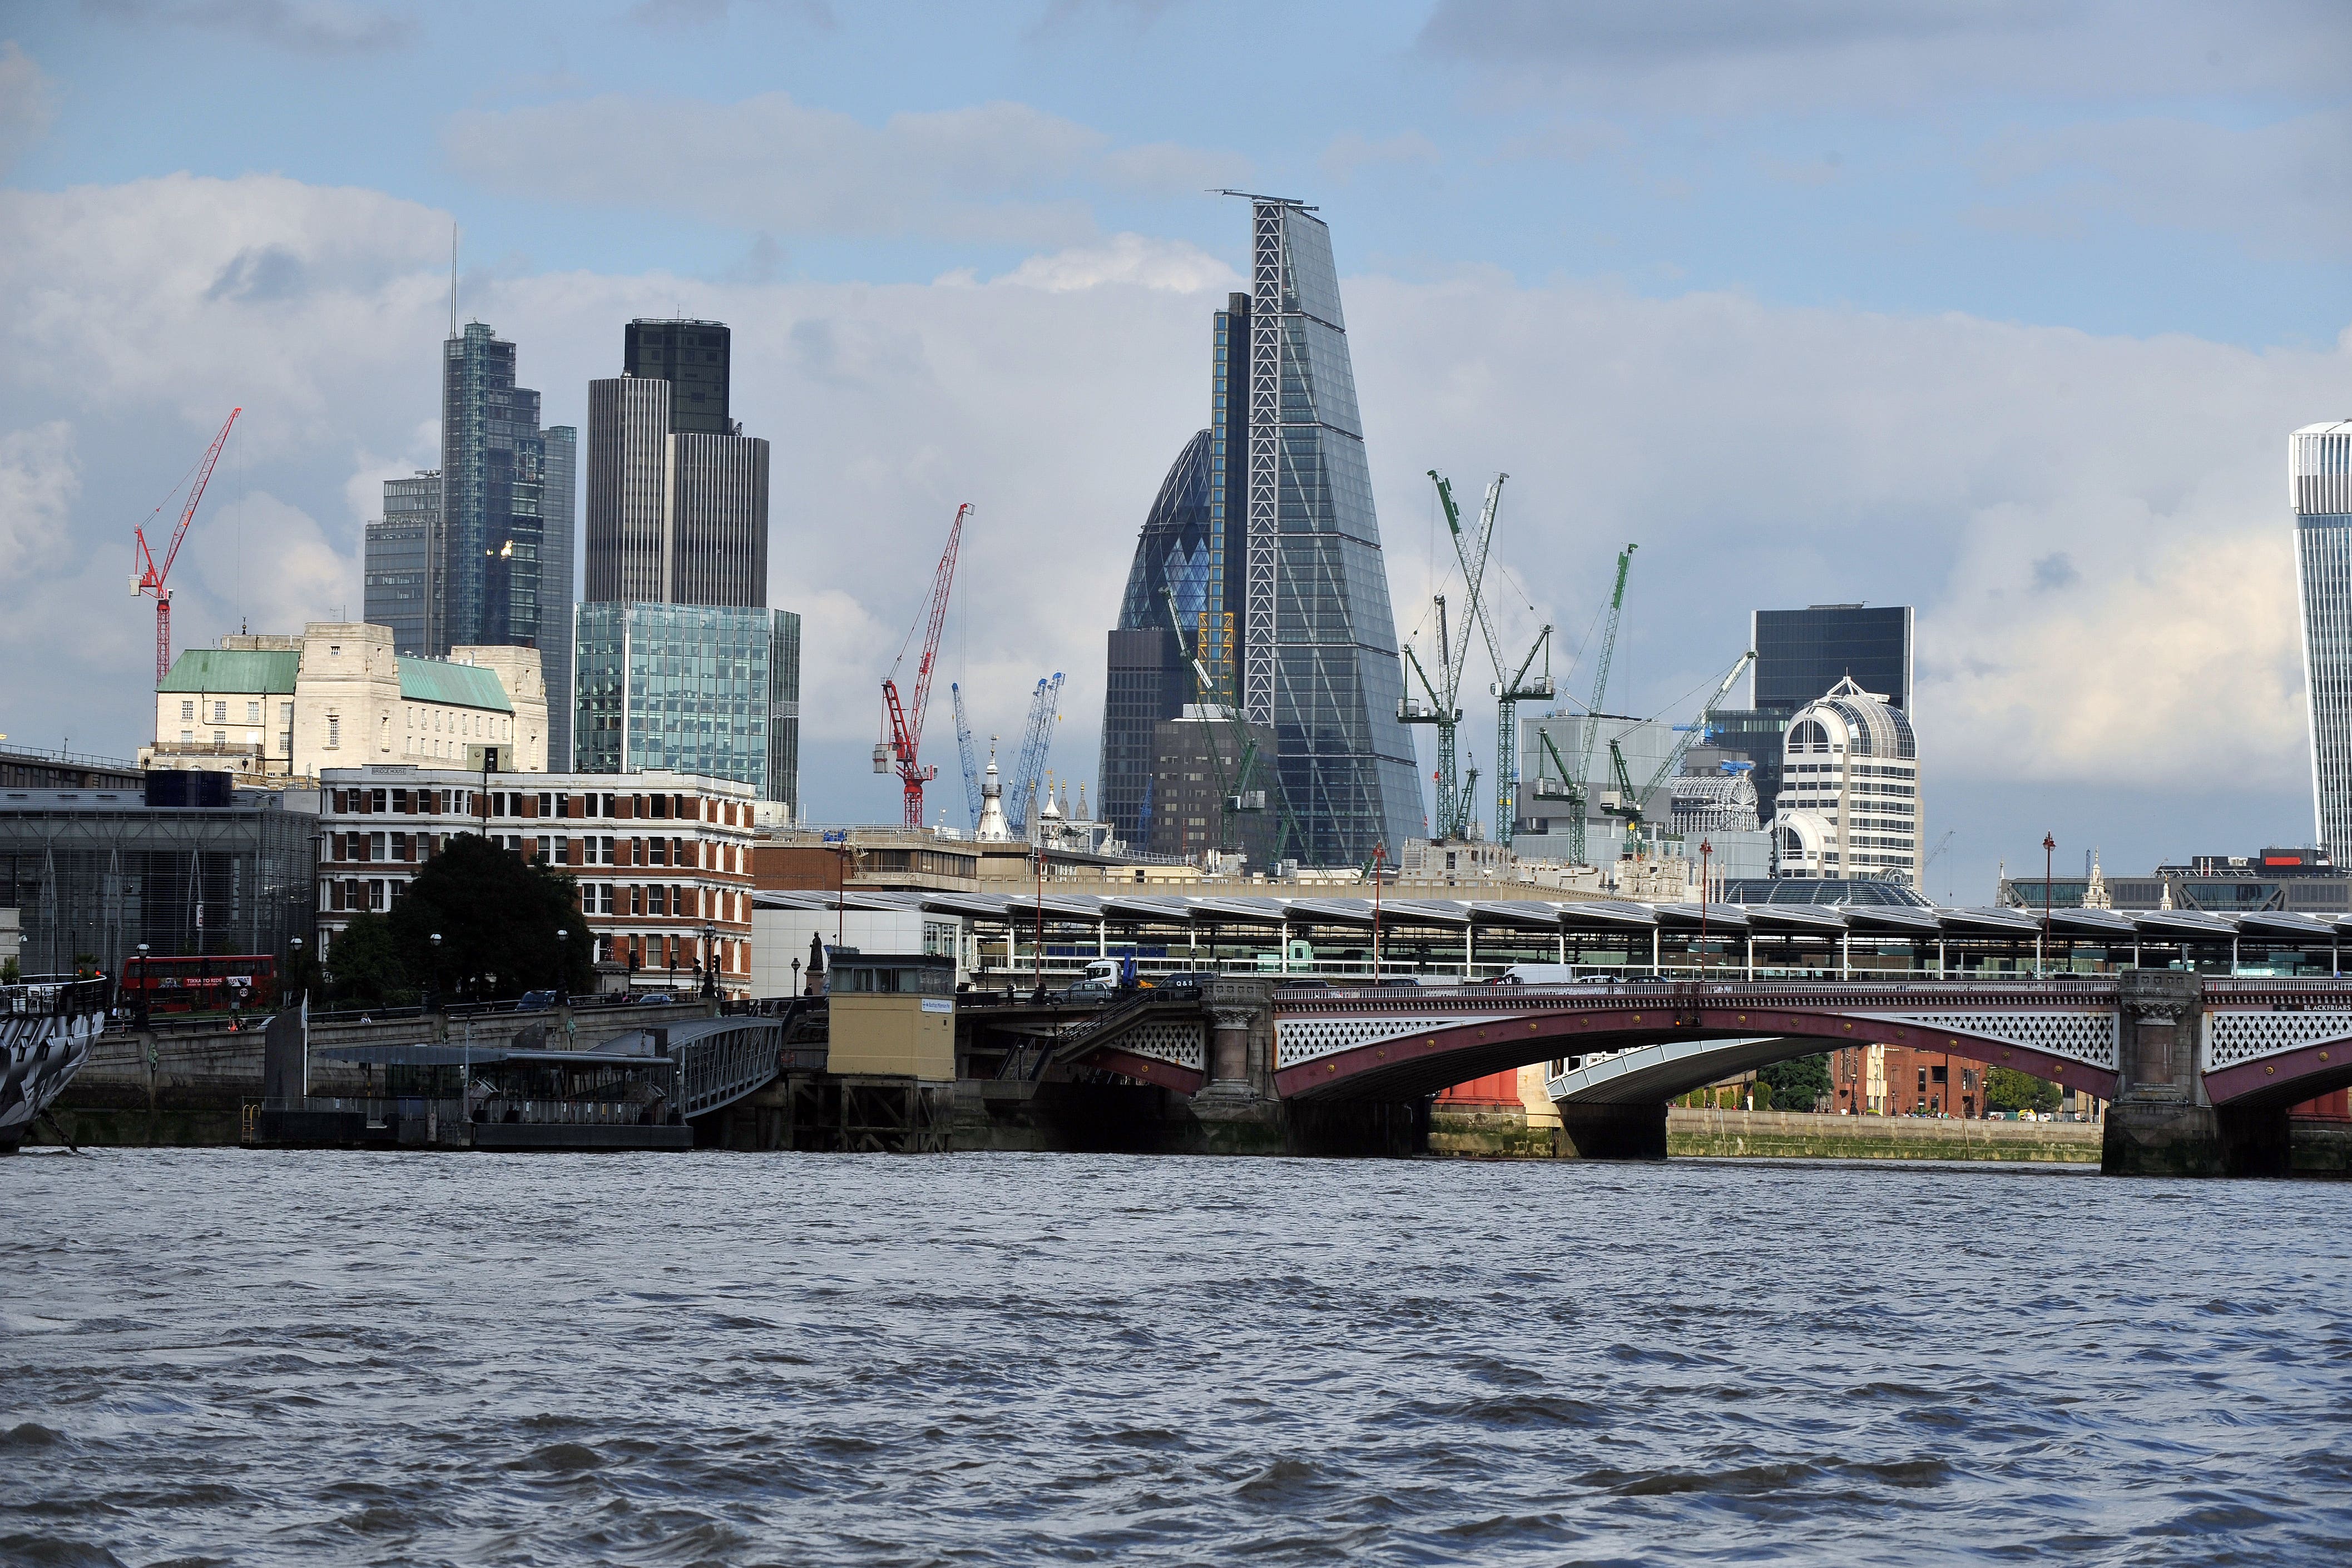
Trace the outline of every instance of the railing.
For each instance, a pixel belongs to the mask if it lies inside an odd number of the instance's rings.
[[[75,976],[31,977],[20,982],[0,987],[0,1013],[21,1017],[72,1017],[107,1011],[113,995],[113,981],[103,978],[85,978]]]

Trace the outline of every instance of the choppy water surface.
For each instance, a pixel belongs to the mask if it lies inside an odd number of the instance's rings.
[[[977,1155],[935,1157],[354,1155],[198,1151],[26,1156],[0,1166],[0,1558],[45,1563],[1025,1563],[1042,1562],[1646,1563],[2074,1560],[2113,1563],[2342,1561],[2352,1540],[2352,1188],[2309,1184],[2110,1182],[2076,1173],[1696,1163],[1661,1167]]]

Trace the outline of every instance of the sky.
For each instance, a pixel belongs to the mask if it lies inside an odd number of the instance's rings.
[[[2063,869],[2093,849],[2116,872],[2313,836],[2284,452],[2291,429],[2352,414],[2352,18],[2336,0],[1667,0],[1571,6],[1505,0],[1335,5],[1044,0],[997,5],[680,0],[467,6],[354,0],[0,0],[0,729],[14,743],[127,756],[152,737],[152,608],[126,593],[131,543],[235,405],[244,410],[173,579],[178,645],[359,612],[361,535],[387,478],[437,463],[437,370],[457,230],[457,310],[510,339],[551,423],[583,423],[586,382],[616,372],[626,319],[682,313],[733,326],[738,417],[774,443],[771,601],[804,616],[803,795],[812,821],[891,821],[897,784],[870,771],[882,678],[908,635],[957,504],[973,502],[944,656],[982,734],[1016,735],[1034,680],[1066,671],[1055,771],[1094,779],[1105,653],[1137,530],[1167,466],[1208,413],[1209,316],[1245,264],[1246,189],[1310,201],[1332,227],[1400,632],[1412,633],[1444,574],[1428,468],[1472,493],[1508,471],[1497,545],[1510,633],[1557,624],[1562,689],[1578,693],[1615,552],[1640,543],[1608,706],[1684,720],[1745,644],[1750,610],[1851,601],[1916,605],[1928,894],[1982,903],[2053,833]],[[961,811],[943,689],[925,736],[952,821]]]

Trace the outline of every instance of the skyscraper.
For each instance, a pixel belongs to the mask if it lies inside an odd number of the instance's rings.
[[[1211,424],[1181,455],[1143,530],[1118,625],[1123,633],[1167,624],[1161,584],[1176,590],[1187,631],[1224,701],[1275,737],[1281,798],[1298,830],[1286,852],[1311,864],[1360,864],[1381,843],[1393,860],[1423,819],[1413,747],[1395,716],[1402,690],[1397,644],[1328,227],[1298,202],[1252,197],[1252,291],[1231,297],[1213,320]],[[1106,714],[1105,789],[1113,790],[1113,725],[1142,716]],[[1128,647],[1130,664],[1149,651]]]
[[[439,622],[443,607],[438,591],[446,551],[442,514],[442,477],[438,471],[426,470],[409,477],[383,481],[382,517],[366,525],[363,548],[363,619],[369,623],[391,629],[398,655],[422,656],[448,643]]]
[[[573,724],[572,706],[575,580],[575,520],[577,507],[577,429],[569,425],[551,427],[543,432],[542,530],[539,598],[539,645],[549,703],[549,753],[551,770],[569,768]]]
[[[2313,769],[2315,829],[2318,842],[2341,855],[2352,840],[2352,420],[2305,425],[2290,441],[2290,488],[2300,580],[2300,627],[2306,676],[2308,727]]]
[[[625,374],[590,383],[590,467],[587,519],[585,600],[593,602],[653,602],[761,607],[766,604],[769,442],[745,435],[728,415],[730,332],[715,321],[636,321],[630,323],[625,338]]]
[[[571,500],[561,494],[551,507],[547,495],[550,436],[568,447],[570,434],[540,430],[540,392],[516,384],[516,345],[497,339],[490,326],[472,321],[445,342],[442,419],[444,545],[437,593],[442,608],[440,625],[424,653],[443,655],[452,644],[542,646],[542,618],[561,619],[571,601],[569,549],[559,559],[545,532],[551,508],[568,536]],[[564,475],[572,465],[558,459]]]
[[[580,650],[575,701],[575,768],[587,772],[671,767],[751,783],[796,810],[800,630],[796,614],[767,612],[770,443],[745,435],[730,413],[730,332],[721,322],[636,319],[625,329],[624,375],[590,382],[584,592],[576,616]]]
[[[1751,707],[1791,711],[1827,694],[1836,684],[1850,677],[1861,689],[1885,696],[1896,708],[1911,708],[1914,613],[1911,606],[1847,604],[1817,604],[1802,610],[1752,612],[1751,645],[1758,656],[1751,672]]]
[[[1178,718],[1187,703],[1230,700],[1229,680],[1222,678],[1217,691],[1198,697],[1170,614],[1166,593],[1172,591],[1186,639],[1206,638],[1209,650],[1230,644],[1231,614],[1218,614],[1208,600],[1211,541],[1216,529],[1212,500],[1212,430],[1192,436],[1168,472],[1144,524],[1120,609],[1118,628],[1109,633],[1099,791],[1101,815],[1128,842],[1148,846],[1153,838],[1156,724]]]

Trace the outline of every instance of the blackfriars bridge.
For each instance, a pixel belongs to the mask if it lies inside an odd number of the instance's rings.
[[[1204,1120],[1286,1121],[1296,1146],[1411,1148],[1416,1114],[1439,1089],[1492,1072],[1546,1062],[1570,1155],[1602,1158],[1664,1158],[1668,1101],[1745,1070],[1843,1046],[1885,1044],[1936,1051],[1991,1066],[2017,1069],[2109,1101],[2104,1167],[2114,1174],[2286,1175],[2289,1105],[2352,1084],[2352,982],[2237,977],[2147,969],[2096,977],[1971,981],[1633,980],[1593,983],[1313,989],[1235,978],[1137,994],[1068,1030],[1050,1051],[1066,1068],[1110,1072],[1188,1097]]]

